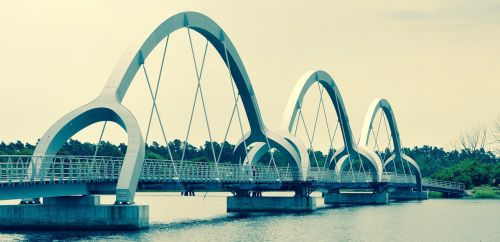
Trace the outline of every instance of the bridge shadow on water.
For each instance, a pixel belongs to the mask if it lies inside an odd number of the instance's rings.
[[[370,209],[387,206],[399,206],[410,203],[421,203],[421,201],[407,201],[378,205],[364,205],[360,206],[352,205],[341,206],[319,205],[315,211],[299,213],[295,212],[269,212],[247,213],[240,213],[218,214],[210,217],[202,218],[182,218],[177,220],[153,221],[149,224],[151,228],[137,231],[106,231],[97,229],[95,230],[10,230],[0,230],[0,236],[2,240],[15,241],[52,241],[56,240],[71,241],[93,241],[100,240],[105,241],[112,240],[116,241],[133,240],[157,240],[168,234],[181,233],[202,229],[216,229],[219,227],[231,226],[242,227],[253,224],[263,224],[269,222],[275,222],[285,220],[295,220],[303,218],[312,218],[316,217],[329,216],[335,213],[349,213],[353,210],[360,210]],[[169,215],[165,215],[167,219]]]
[[[149,228],[136,231],[112,230],[107,231],[98,229],[94,230],[60,230],[56,229],[50,230],[39,230],[35,229],[23,230],[0,230],[0,237],[5,241],[73,241],[116,240],[120,241],[127,240],[140,240],[147,239],[151,234],[168,232],[172,233],[189,230],[189,229],[207,226],[221,226],[236,222],[242,222],[242,223],[266,220],[276,218],[285,219],[297,217],[298,218],[306,216],[310,217],[321,216],[327,211],[332,209],[332,207],[324,206],[313,212],[294,213],[288,212],[269,212],[247,213],[229,214],[201,219],[187,219],[163,223],[161,222],[155,222],[151,223]],[[341,209],[341,206],[334,209]]]

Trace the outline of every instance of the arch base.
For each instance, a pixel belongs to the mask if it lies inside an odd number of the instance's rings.
[[[360,193],[356,192],[348,193],[339,193],[332,192],[324,194],[324,203],[331,205],[357,205],[380,204],[387,204],[389,201],[389,197],[387,192],[377,193]]]
[[[307,196],[279,197],[261,197],[239,196],[227,197],[227,212],[245,213],[252,212],[311,212],[316,210],[316,198]]]
[[[43,204],[0,205],[0,228],[5,229],[12,229],[31,230],[35,229],[44,230],[64,230],[68,229],[73,230],[137,230],[149,227],[149,205],[130,205],[126,206],[116,205],[100,205],[100,196],[67,196],[63,197],[58,197],[44,198]]]
[[[145,145],[137,121],[130,111],[119,103],[114,100],[107,99],[106,97],[99,97],[92,102],[74,110],[64,116],[48,129],[42,137],[36,147],[34,152],[33,157],[41,157],[41,162],[31,163],[28,172],[35,171],[37,176],[42,180],[46,176],[46,172],[52,164],[52,156],[56,155],[62,145],[75,134],[87,127],[98,122],[106,121],[115,123],[119,125],[127,132],[128,138],[127,142],[128,146],[118,178],[116,188],[116,204],[132,204],[144,161]]]
[[[429,196],[429,191],[424,190],[422,191],[416,191],[412,189],[396,189],[396,190],[389,192],[389,199],[392,200],[404,201],[413,200],[427,200]]]

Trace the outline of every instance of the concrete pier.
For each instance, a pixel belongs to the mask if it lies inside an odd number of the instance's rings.
[[[388,199],[388,193],[385,192],[381,193],[361,193],[354,192],[350,193],[324,193],[324,203],[334,205],[357,205],[378,204],[387,204],[389,200]]]
[[[427,191],[423,191],[403,190],[394,190],[389,193],[389,199],[394,200],[424,200],[428,199],[429,192]]]
[[[41,229],[45,230],[49,229],[96,230],[135,230],[149,227],[149,205],[100,205],[100,196],[73,196],[69,197],[63,197],[43,198],[43,204],[0,205],[0,228],[7,229]]]
[[[227,212],[310,212],[316,210],[316,202],[315,198],[306,196],[282,197],[261,197],[239,196],[227,197]]]

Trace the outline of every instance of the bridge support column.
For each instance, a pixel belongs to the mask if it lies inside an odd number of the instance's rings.
[[[345,193],[337,192],[330,192],[324,194],[324,203],[331,205],[358,205],[381,204],[388,204],[388,193],[386,192],[379,193],[367,192],[343,192]]]
[[[411,189],[396,189],[396,190],[389,192],[389,199],[394,200],[398,200],[402,201],[407,200],[424,200],[428,199],[428,196],[429,192],[427,191],[415,191]]]
[[[15,229],[51,229],[106,230],[135,230],[149,227],[149,205],[100,205],[100,196],[70,196],[68,197],[58,197],[44,198],[42,204],[0,205],[0,228]]]
[[[249,196],[249,192],[237,192],[235,196],[229,197],[227,199],[227,212],[237,212],[241,213],[256,212],[313,212],[316,208],[316,198],[311,197],[306,193],[296,193],[296,195],[292,197],[273,197],[253,196]],[[307,187],[301,190],[306,191]]]

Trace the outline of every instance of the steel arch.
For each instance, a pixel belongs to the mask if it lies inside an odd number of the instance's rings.
[[[183,12],[170,17],[149,31],[145,32],[136,40],[132,46],[121,58],[115,67],[105,86],[98,97],[93,101],[67,114],[50,127],[42,137],[35,150],[34,155],[41,156],[47,156],[54,155],[65,141],[77,132],[94,123],[101,121],[111,121],[119,123],[126,131],[129,137],[128,147],[118,181],[116,189],[116,202],[133,202],[135,192],[144,160],[144,143],[138,123],[130,111],[125,107],[121,103],[129,87],[141,65],[155,47],[172,32],[182,28],[190,28],[203,36],[212,44],[229,68],[235,84],[242,100],[251,130],[251,137],[264,137],[268,135],[262,121],[260,112],[249,77],[239,56],[234,46],[223,30],[212,20],[203,14],[192,12]],[[98,111],[104,109],[109,110],[106,114],[100,117],[93,117],[103,115]],[[36,167],[37,174],[43,167]]]
[[[334,154],[335,159],[340,161],[335,169],[340,172],[344,167],[344,161],[348,154],[355,155],[359,155],[364,160],[369,162],[377,174],[377,181],[380,181],[382,169],[381,162],[376,154],[365,149],[356,147],[350,126],[346,110],[339,90],[333,78],[327,72],[320,70],[316,70],[307,72],[301,77],[295,86],[288,100],[282,119],[279,133],[286,140],[299,156],[299,160],[296,161],[303,178],[307,177],[307,172],[311,166],[308,153],[304,144],[292,134],[293,125],[304,97],[311,86],[315,83],[320,83],[327,92],[335,108],[336,113],[339,120],[344,140],[344,147]],[[251,153],[253,154],[261,154],[258,150]],[[258,155],[254,156],[260,158]]]
[[[290,96],[281,121],[281,130],[290,133],[292,132],[293,124],[304,97],[311,86],[315,83],[319,82],[328,93],[333,103],[337,116],[339,120],[346,147],[349,149],[354,150],[355,144],[344,103],[339,90],[333,78],[326,72],[321,70],[311,71],[304,74],[299,80],[295,86]]]
[[[333,78],[327,72],[320,70],[306,72],[297,83],[291,94],[282,119],[281,128],[282,132],[287,133],[291,136],[292,127],[303,99],[310,87],[315,83],[319,83],[327,92],[335,109],[340,125],[343,137],[344,147],[335,153],[333,157],[339,161],[335,168],[338,172],[343,170],[345,166],[345,157],[349,155],[358,155],[364,160],[369,162],[378,175],[377,180],[380,180],[382,171],[380,163],[374,155],[370,153],[370,151],[358,148],[355,143],[349,121],[347,113],[340,91]],[[311,165],[309,159],[307,152],[300,157],[307,157],[308,164]],[[305,148],[300,151],[304,152]]]
[[[372,128],[374,120],[378,112],[382,110],[386,116],[391,134],[391,138],[394,146],[395,154],[388,158],[387,160],[383,161],[383,168],[392,161],[402,159],[408,162],[417,173],[416,176],[417,186],[421,191],[421,174],[420,169],[417,163],[410,157],[406,155],[402,152],[402,148],[400,136],[395,117],[393,110],[389,102],[385,99],[375,99],[370,105],[365,117],[361,133],[360,141],[360,145],[367,149],[368,144],[371,133],[370,131]]]

